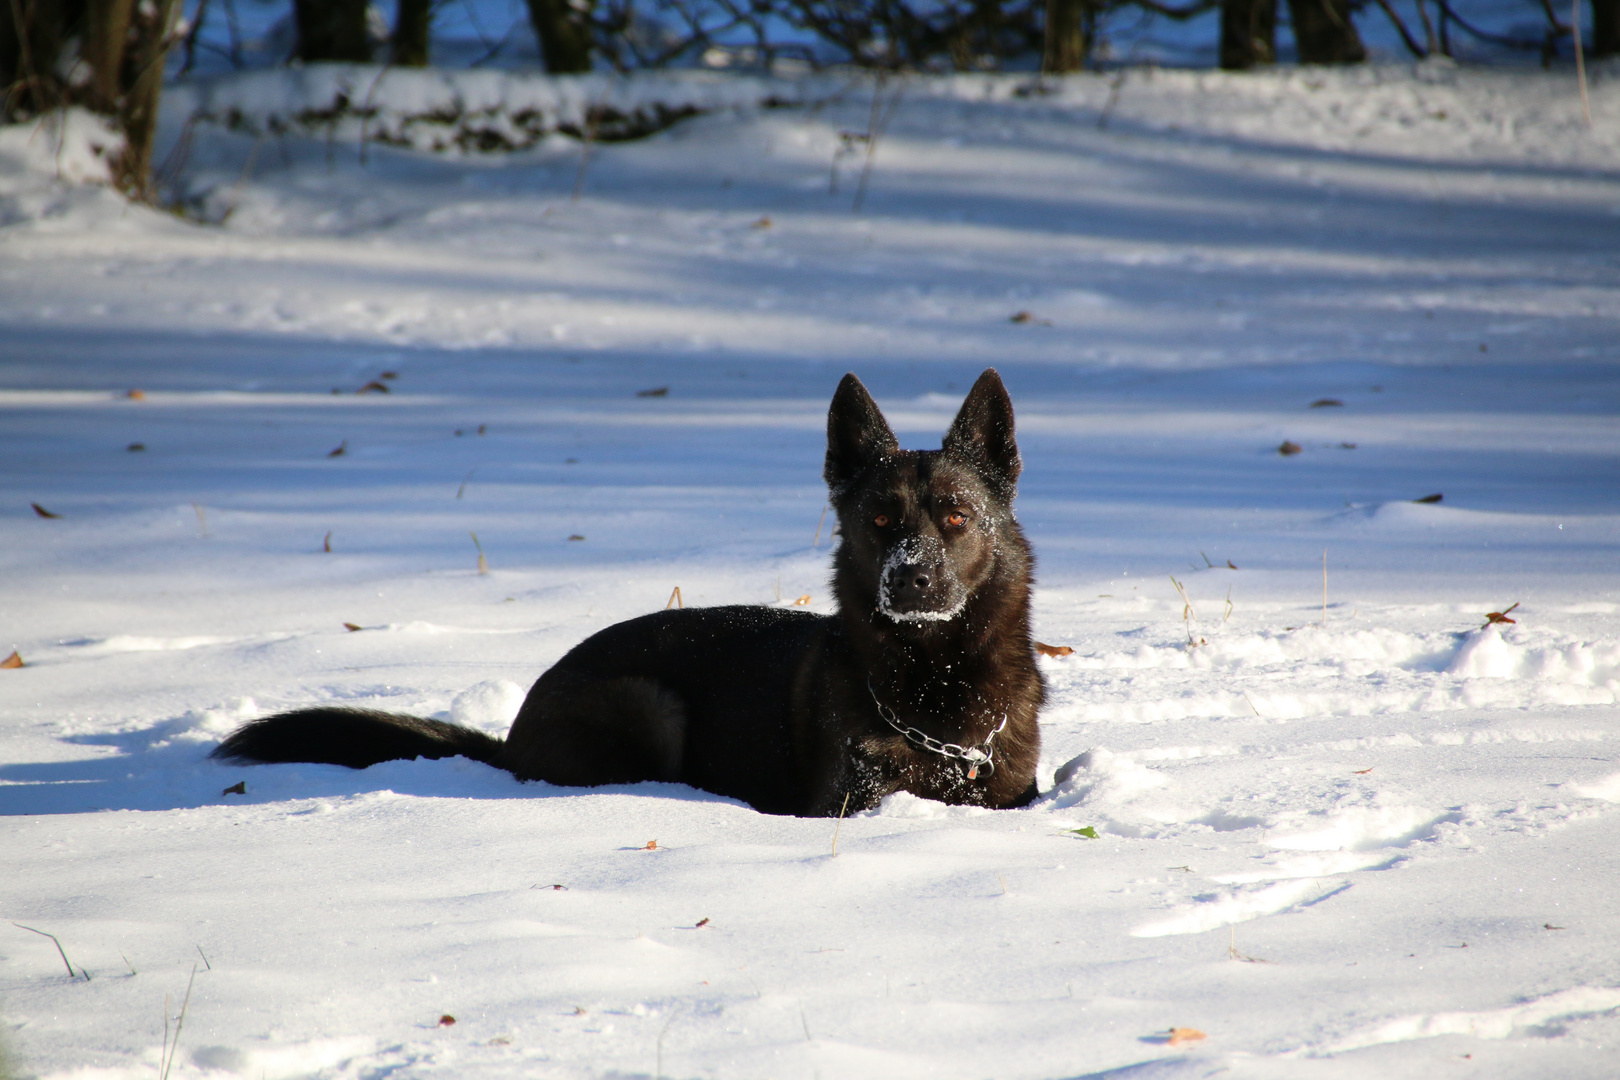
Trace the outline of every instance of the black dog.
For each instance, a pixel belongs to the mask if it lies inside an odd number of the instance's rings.
[[[1003,807],[1025,805],[1037,795],[1038,711],[1045,696],[1029,630],[1032,555],[1011,510],[1021,467],[1010,400],[996,371],[987,369],[975,384],[938,451],[903,451],[869,393],[853,373],[844,377],[830,405],[825,476],[842,530],[832,578],[840,613],[830,617],[748,606],[662,611],[611,626],[582,642],[535,682],[505,741],[454,724],[358,709],[310,708],[253,721],[227,737],[212,756],[250,762],[324,762],[360,768],[389,759],[462,755],[508,770],[519,778],[573,786],[671,780],[744,801],[768,814],[827,815],[867,809],[899,789],[950,803]]]

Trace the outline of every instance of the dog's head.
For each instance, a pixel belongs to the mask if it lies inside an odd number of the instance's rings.
[[[946,622],[957,617],[974,594],[989,581],[1008,545],[1024,550],[1011,510],[1021,463],[1015,442],[1012,404],[996,370],[988,369],[978,378],[937,451],[903,451],[873,399],[855,374],[845,375],[830,405],[825,476],[841,526],[839,574],[888,619],[906,623]]]

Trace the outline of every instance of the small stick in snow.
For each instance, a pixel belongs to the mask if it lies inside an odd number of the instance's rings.
[[[581,154],[570,201],[577,202],[582,194],[587,169],[595,136],[598,112],[596,108],[587,103],[584,113],[585,122],[582,137]]]
[[[36,502],[30,503],[37,516],[44,519],[60,519],[62,515],[48,510]]]
[[[673,607],[683,609],[684,605],[681,593],[680,586],[674,587],[664,610],[668,610]]]
[[[59,940],[55,935],[13,922],[13,926],[50,938],[56,946],[61,957],[70,975],[70,979],[75,978],[77,974],[72,967]],[[90,976],[87,970],[81,969],[86,981],[90,981]]]
[[[473,541],[478,551],[477,572],[481,575],[486,575],[490,573],[488,562],[476,533],[470,532],[469,534]]]
[[[1581,35],[1581,23],[1580,0],[1572,0],[1572,13],[1571,24],[1578,82],[1585,126],[1590,130],[1593,126],[1590,112]]]
[[[206,970],[211,971],[211,964],[203,951],[198,944],[196,948],[204,962]],[[245,794],[245,781],[243,785],[244,791],[241,793]]]
[[[848,806],[849,797],[849,793],[846,792],[838,817],[832,842],[832,848],[831,853],[833,857],[837,857],[837,845],[842,821]]]
[[[1249,706],[1254,712],[1257,718],[1262,716],[1252,700],[1246,692],[1247,691],[1240,691],[1240,694],[1249,705]]]
[[[166,1055],[159,1058],[163,1063],[159,1080],[168,1080],[168,1076],[174,1062],[174,1058],[186,1014],[197,968],[193,965],[188,987],[176,1025],[172,1044],[168,1044],[167,1033],[167,994],[165,1000],[165,1033]]]

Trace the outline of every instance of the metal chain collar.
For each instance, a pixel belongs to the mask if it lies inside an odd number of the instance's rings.
[[[1004,712],[1000,722],[977,747],[964,747],[958,744],[943,742],[914,727],[900,723],[895,713],[880,701],[869,677],[867,681],[869,690],[881,718],[912,745],[963,763],[968,780],[977,780],[982,769],[988,779],[994,775],[993,740],[1008,725],[1008,714]]]

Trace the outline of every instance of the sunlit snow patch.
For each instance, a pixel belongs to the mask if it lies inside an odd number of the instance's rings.
[[[1497,1010],[1463,1011],[1410,1015],[1372,1026],[1318,1050],[1322,1054],[1340,1053],[1377,1045],[1447,1035],[1470,1035],[1481,1038],[1502,1039],[1525,1036],[1562,1034],[1561,1022],[1595,1017],[1620,1008],[1620,988],[1600,987],[1577,987]]]

